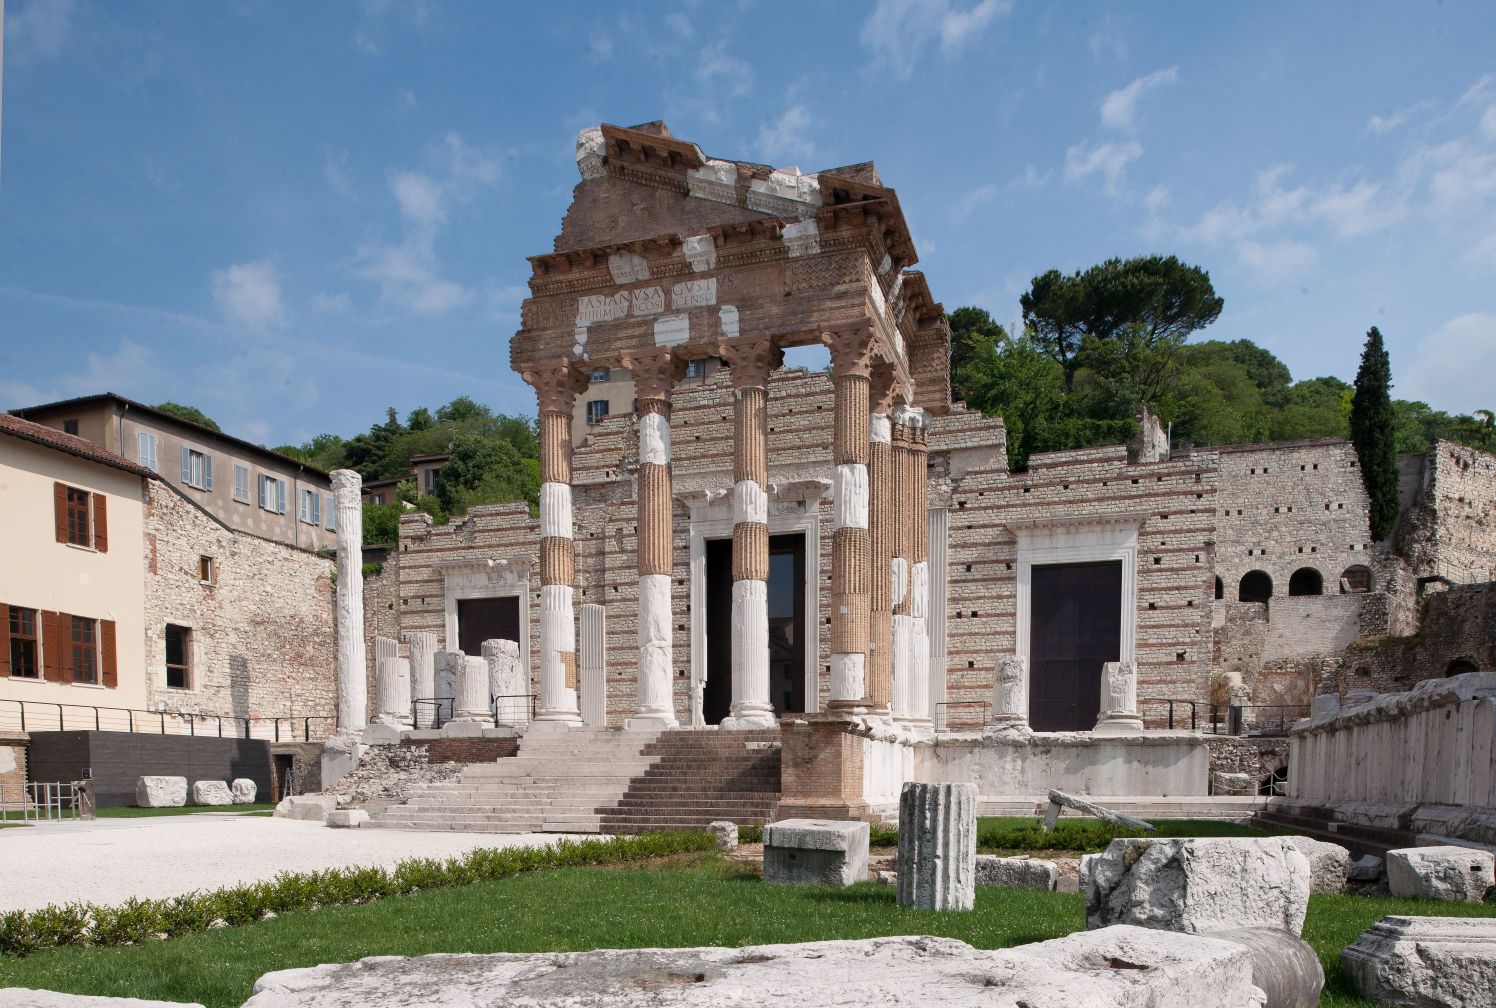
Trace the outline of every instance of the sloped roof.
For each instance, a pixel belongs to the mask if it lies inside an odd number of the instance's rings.
[[[155,472],[78,436],[67,434],[9,413],[0,413],[0,434],[8,435],[146,478],[158,479],[159,475]]]

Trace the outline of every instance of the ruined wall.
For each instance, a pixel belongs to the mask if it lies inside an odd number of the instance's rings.
[[[27,782],[27,768],[28,734],[17,730],[0,729],[0,789],[3,789],[4,799],[0,804],[19,802],[23,785]]]
[[[1250,705],[1307,705],[1326,676],[1333,673],[1345,648],[1370,633],[1379,635],[1387,633],[1390,601],[1386,593],[1374,593],[1289,597],[1276,597],[1265,603],[1218,601],[1214,604],[1216,626],[1214,670],[1226,678],[1228,687],[1239,684],[1247,688]]]
[[[364,614],[364,635],[366,646],[368,711],[377,712],[374,684],[376,667],[376,658],[372,644],[374,637],[383,636],[403,642],[400,611],[399,552],[391,551],[383,561],[379,572],[365,575],[363,579]]]
[[[972,470],[931,487],[950,508],[949,597],[947,699],[968,702],[990,700],[995,656],[1015,650],[1017,541],[1008,523],[1038,520],[1064,520],[1082,528],[1086,520],[1127,513],[1139,517],[1136,620],[1140,697],[1204,698],[1211,660],[1210,598],[1217,485],[1214,459],[1206,454],[1156,463],[1128,464],[1126,448],[1117,447],[1035,455],[1026,473],[1010,474],[1002,467]]]
[[[167,486],[150,482],[145,513],[146,676],[149,706],[175,712],[220,714],[254,718],[319,716],[328,720],[313,723],[331,731],[336,705],[336,632],[331,560],[318,554],[226,528]],[[165,638],[167,623],[190,628],[190,673],[187,689],[167,688]],[[200,579],[200,557],[213,557],[213,581]]]
[[[1425,457],[1417,501],[1403,514],[1399,531],[1400,547],[1418,578],[1442,578],[1459,584],[1496,580],[1496,456],[1443,440],[1436,442]]]
[[[1367,635],[1345,648],[1337,676],[1324,682],[1321,691],[1345,693],[1351,690],[1370,689],[1386,692],[1406,690],[1421,681],[1463,672],[1496,670],[1496,583],[1457,585],[1446,591],[1428,594],[1421,604],[1423,617],[1416,633],[1404,636]]]

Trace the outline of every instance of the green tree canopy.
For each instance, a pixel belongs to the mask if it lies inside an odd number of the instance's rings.
[[[155,409],[172,415],[186,421],[200,425],[221,433],[221,427],[199,409],[193,406],[178,403],[171,401],[156,404]]]

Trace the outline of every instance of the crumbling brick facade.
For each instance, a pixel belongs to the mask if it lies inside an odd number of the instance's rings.
[[[1421,579],[1437,579],[1462,584],[1496,580],[1496,456],[1446,441],[1436,441],[1422,461],[1417,498],[1400,519],[1400,551],[1407,557],[1414,575]]]
[[[1419,606],[1423,616],[1414,633],[1402,635],[1366,634],[1345,649],[1341,661],[1321,683],[1320,692],[1346,693],[1352,690],[1374,689],[1383,692],[1403,692],[1422,680],[1469,672],[1496,670],[1496,582],[1452,586],[1447,590],[1428,593]]]
[[[149,483],[145,522],[146,641],[148,700],[153,709],[189,714],[202,713],[255,719],[296,718],[299,732],[303,718],[312,717],[313,735],[331,733],[335,711],[336,634],[331,561],[325,556],[227,528],[164,484]],[[188,630],[186,688],[168,688],[166,637],[168,624]],[[210,579],[203,579],[203,557],[211,558]]]

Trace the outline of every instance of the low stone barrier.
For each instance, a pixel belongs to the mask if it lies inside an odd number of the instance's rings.
[[[1051,861],[1023,856],[1007,857],[988,855],[978,855],[975,860],[975,881],[977,885],[994,885],[1041,891],[1052,891],[1056,889],[1059,876],[1057,863]]]
[[[775,884],[849,886],[867,879],[870,828],[867,822],[799,819],[788,819],[764,827],[764,881]]]

